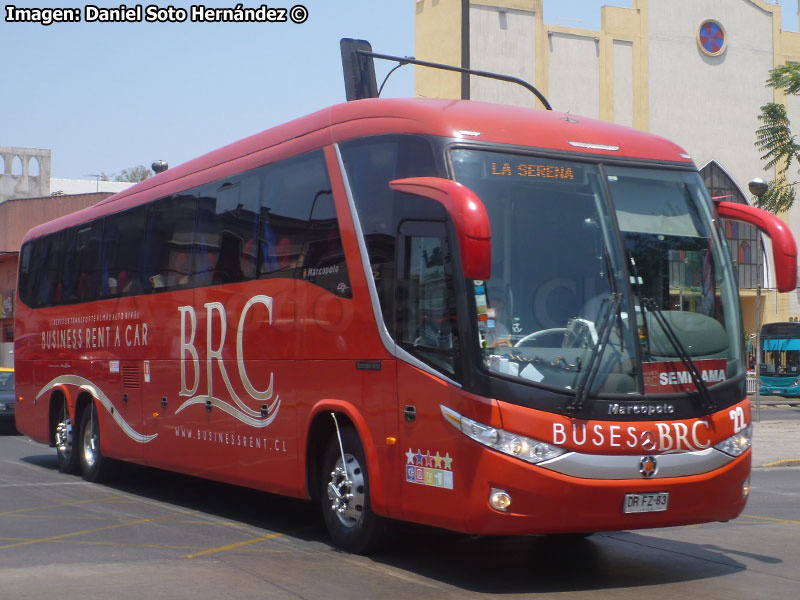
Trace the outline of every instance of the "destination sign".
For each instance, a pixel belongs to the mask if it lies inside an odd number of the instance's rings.
[[[693,380],[683,363],[675,361],[676,362],[649,362],[643,363],[642,367],[644,382],[644,390],[646,394],[671,393],[678,393],[697,390]],[[702,380],[708,385],[724,382],[727,378],[727,361],[723,359],[703,359],[694,361]]]
[[[491,176],[519,177],[523,177],[565,180],[575,180],[575,175],[572,167],[568,166],[540,164],[532,163],[491,162]]]

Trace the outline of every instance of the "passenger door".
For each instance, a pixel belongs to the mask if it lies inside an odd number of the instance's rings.
[[[460,528],[463,515],[455,501],[465,483],[457,449],[459,431],[443,419],[441,407],[457,387],[453,384],[459,379],[459,355],[460,341],[457,328],[452,258],[444,222],[424,221],[405,221],[400,225],[398,238],[395,335],[399,350],[398,371],[398,408],[401,414],[400,444],[405,466],[402,476],[402,504],[405,518]]]

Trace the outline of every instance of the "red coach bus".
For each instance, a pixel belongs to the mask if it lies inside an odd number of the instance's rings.
[[[60,468],[98,482],[114,458],[319,502],[335,545],[357,553],[371,548],[388,519],[411,521],[474,534],[582,533],[730,520],[742,512],[749,491],[751,416],[746,390],[739,294],[717,219],[720,215],[755,223],[772,235],[779,287],[793,289],[797,248],[781,220],[748,206],[712,202],[691,159],[678,146],[652,135],[598,121],[553,112],[450,100],[368,99],[337,105],[242,140],[158,175],[91,207],[30,230],[21,248],[16,316],[17,427],[31,438],[55,446]]]

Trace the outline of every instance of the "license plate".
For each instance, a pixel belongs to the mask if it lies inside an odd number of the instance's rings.
[[[666,511],[668,507],[669,495],[668,491],[659,493],[648,493],[626,494],[624,498],[623,513],[633,513],[656,512]]]

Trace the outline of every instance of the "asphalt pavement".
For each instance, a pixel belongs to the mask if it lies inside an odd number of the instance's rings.
[[[751,408],[754,427],[753,442],[753,457],[752,464],[753,468],[766,468],[782,466],[800,466],[800,406],[794,406],[775,404],[779,399],[772,397],[766,399],[762,398],[762,404],[757,412],[755,397],[751,396]]]

